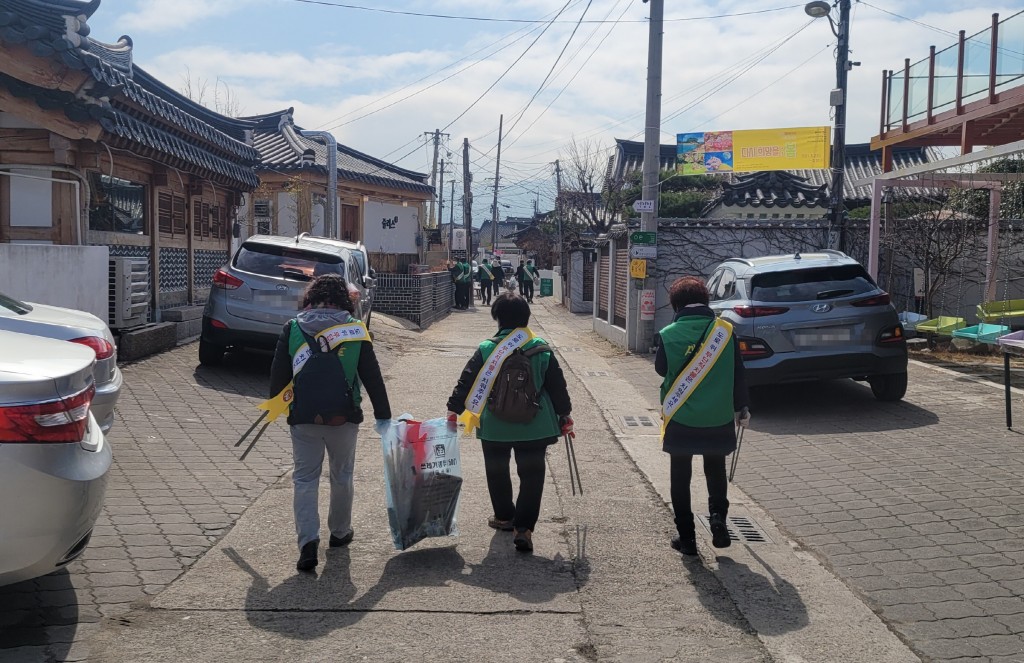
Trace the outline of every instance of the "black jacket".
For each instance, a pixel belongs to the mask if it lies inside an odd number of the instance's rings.
[[[663,441],[663,450],[670,454],[693,455],[725,455],[735,450],[736,446],[735,428],[732,422],[719,427],[705,428],[698,428],[686,426],[675,421],[668,421]],[[738,411],[744,407],[749,407],[749,393],[745,378],[745,370],[739,350],[735,346],[733,406],[734,411]],[[695,316],[706,316],[710,324],[716,316],[708,306],[684,308],[676,314],[674,321],[682,317]],[[657,351],[655,359],[655,369],[659,376],[666,376],[668,369],[668,359],[659,335],[657,339]],[[737,343],[734,336],[732,343]]]
[[[373,406],[374,419],[391,419],[392,415],[388,397],[378,361],[372,343],[363,342],[357,367],[359,380]],[[285,388],[292,379],[292,359],[289,353],[290,321],[284,327],[277,341],[271,372],[269,393],[272,398]],[[360,424],[364,418],[361,408],[356,408],[349,418],[350,423]]]
[[[554,353],[552,352],[544,379],[543,389],[550,397],[554,411],[559,417],[571,415],[572,407],[563,372]],[[479,347],[464,368],[459,378],[458,382],[447,403],[448,410],[460,414],[465,410],[465,402],[468,395],[484,362],[482,354]],[[499,330],[499,336],[512,330]]]

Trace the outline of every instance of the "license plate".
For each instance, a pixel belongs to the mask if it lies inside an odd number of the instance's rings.
[[[793,334],[794,345],[802,347],[829,345],[847,343],[852,341],[852,329],[840,327],[838,328],[828,328],[797,331]]]
[[[252,302],[263,305],[273,308],[282,309],[284,308],[291,309],[297,308],[298,300],[298,296],[287,291],[269,290],[257,290],[253,292]]]

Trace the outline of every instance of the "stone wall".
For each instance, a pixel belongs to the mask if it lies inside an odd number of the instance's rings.
[[[446,316],[454,303],[454,286],[447,272],[411,275],[401,274],[378,274],[376,289],[374,296],[374,310],[407,319],[424,328],[433,322]]]

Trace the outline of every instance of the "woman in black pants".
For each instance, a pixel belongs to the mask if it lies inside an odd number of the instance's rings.
[[[661,390],[663,409],[663,450],[671,457],[671,496],[678,535],[671,542],[672,547],[687,555],[697,555],[694,520],[691,508],[690,487],[693,455],[703,455],[709,501],[709,522],[714,547],[724,548],[730,545],[726,522],[729,504],[727,497],[726,456],[736,450],[736,425],[746,426],[749,422],[749,401],[742,360],[730,324],[717,318],[709,306],[709,294],[702,280],[695,277],[684,277],[675,281],[670,288],[670,301],[675,312],[674,322],[660,331],[655,364],[656,372],[665,378]]]
[[[557,442],[560,435],[574,435],[570,400],[563,373],[550,347],[527,328],[531,313],[528,303],[521,296],[511,292],[504,292],[496,298],[491,308],[491,317],[499,323],[497,335],[482,342],[464,369],[448,402],[449,420],[465,412],[470,404],[468,415],[481,441],[488,487],[494,514],[488,521],[489,527],[504,531],[515,531],[513,543],[518,551],[529,552],[533,550],[532,536],[539,516],[545,478],[545,453],[548,446]],[[504,419],[500,409],[493,409],[489,397],[502,395],[501,383],[516,362],[512,357],[517,350],[529,361],[529,370],[539,407],[531,420],[524,423],[511,423]],[[510,457],[514,450],[520,485],[519,495],[514,502],[510,472]]]

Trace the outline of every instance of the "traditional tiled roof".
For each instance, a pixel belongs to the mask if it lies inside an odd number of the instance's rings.
[[[611,157],[609,173],[616,181],[622,179],[626,174],[643,169],[644,142],[616,139],[616,153]],[[677,147],[673,145],[660,145],[660,170],[674,170],[676,166],[676,159]]]
[[[517,233],[531,226],[533,219],[509,217],[504,221],[499,221],[497,231],[498,241],[507,240],[514,240]],[[492,222],[489,220],[483,223],[479,230],[479,235],[484,241],[489,242],[491,238],[491,226]]]
[[[815,186],[809,184],[805,178],[797,176],[785,171],[762,172],[740,175],[732,182],[723,182],[721,195],[704,211],[706,212],[720,204],[725,206],[778,208],[825,207],[829,206],[828,185],[822,184]]]
[[[8,78],[2,82],[15,94],[32,97],[40,107],[51,109],[62,107],[70,120],[83,121],[83,109],[127,149],[143,146],[171,158],[180,165],[198,167],[219,175],[221,180],[240,185],[255,187],[259,183],[251,167],[258,160],[258,153],[247,141],[250,123],[220,115],[188,99],[132,63],[133,42],[125,35],[114,44],[106,44],[91,38],[88,20],[100,5],[100,0],[5,0],[0,15],[0,43],[11,46],[22,44],[38,57],[55,59],[69,68],[87,73],[91,79],[85,88],[69,98],[65,92],[39,88]],[[54,99],[63,99],[66,103],[54,107]]]
[[[323,143],[301,135],[302,129],[294,124],[293,109],[289,109],[242,119],[254,124],[254,144],[260,155],[259,169],[284,171],[310,169],[325,173],[327,165],[327,148]],[[410,191],[430,195],[435,191],[426,182],[428,175],[404,169],[338,143],[338,171],[340,180],[350,180],[383,187]]]

